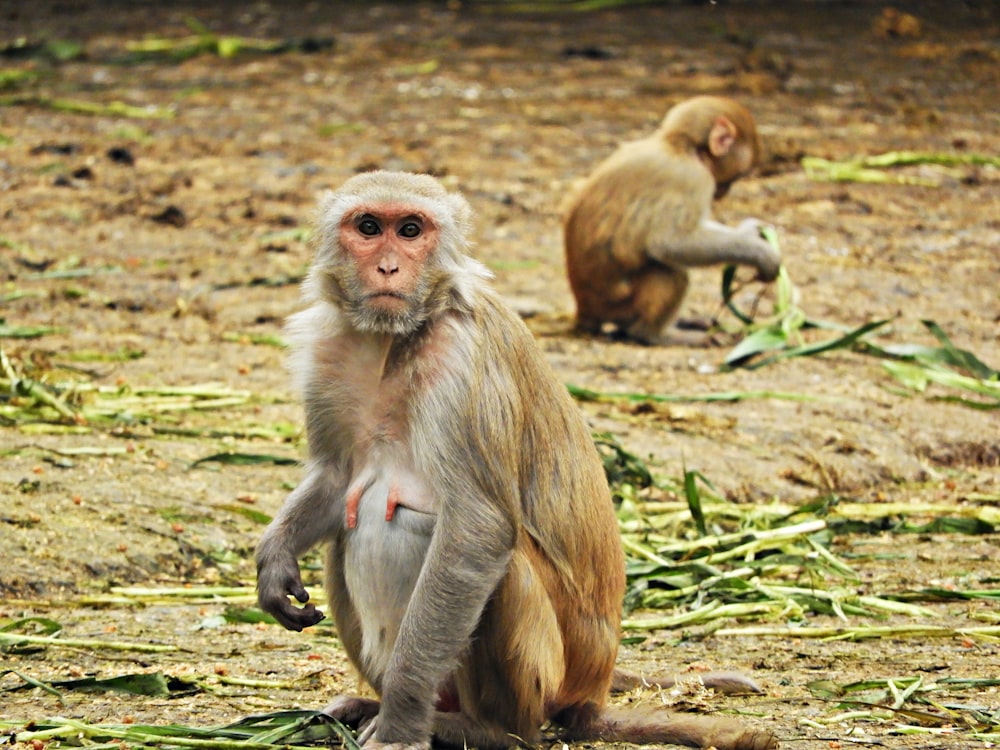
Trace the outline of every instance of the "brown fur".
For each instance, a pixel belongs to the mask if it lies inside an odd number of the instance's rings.
[[[625,563],[602,464],[579,411],[537,348],[523,322],[485,285],[483,269],[465,255],[464,231],[452,231],[466,212],[463,203],[420,175],[379,173],[353,178],[326,202],[325,231],[305,293],[312,305],[292,319],[293,364],[305,396],[310,457],[306,475],[266,531],[257,550],[259,601],[285,626],[299,631],[323,617],[314,607],[293,607],[287,596],[307,602],[296,559],[315,543],[328,542],[327,587],[335,623],[348,655],[381,700],[342,697],[329,704],[327,713],[361,728],[365,748],[428,749],[432,735],[446,745],[491,748],[537,741],[546,720],[562,720],[576,737],[704,744],[733,736],[732,750],[760,750],[768,745],[741,740],[744,729],[732,720],[699,717],[631,723],[604,709],[614,675]],[[385,258],[399,259],[402,239],[372,234],[373,249],[355,250],[354,240],[341,241],[344,214],[361,202],[376,221],[390,227],[419,208],[439,243],[398,288],[413,309],[391,318],[367,315],[366,289],[391,283],[384,278]],[[404,213],[372,199],[373,190],[390,203],[407,205]],[[350,270],[354,253],[361,272]],[[433,276],[431,285],[415,277]]]
[[[688,287],[688,267],[730,263],[756,267],[760,280],[772,280],[777,274],[781,258],[759,235],[759,222],[750,220],[734,230],[710,220],[712,198],[722,197],[733,182],[757,165],[762,151],[752,115],[738,103],[722,97],[699,96],[671,108],[657,132],[646,138],[625,144],[594,170],[572,200],[564,222],[564,241],[568,276],[577,307],[577,328],[586,333],[598,333],[608,323],[629,337],[648,343],[670,339],[663,336],[666,325],[675,318]]]

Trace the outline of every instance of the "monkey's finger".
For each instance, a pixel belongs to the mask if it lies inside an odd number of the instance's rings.
[[[307,591],[301,583],[293,585],[288,592],[297,599],[301,603],[306,603],[310,597]]]
[[[319,610],[312,604],[308,604],[300,609],[293,608],[297,620],[301,623],[303,627],[308,627],[316,624],[325,618],[325,614]]]
[[[364,746],[366,745],[377,746],[381,745],[374,738],[375,732],[377,728],[378,720],[378,715],[372,717],[361,727],[357,735],[358,744]]]
[[[283,605],[277,608],[272,613],[281,625],[288,629],[300,632],[305,628],[312,626],[324,619],[325,615],[312,604],[308,604],[302,608],[295,607],[286,601]]]

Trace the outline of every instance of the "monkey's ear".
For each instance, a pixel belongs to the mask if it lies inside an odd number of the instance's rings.
[[[708,138],[708,145],[709,151],[712,156],[717,158],[726,155],[732,147],[736,140],[738,135],[738,131],[736,127],[728,118],[720,115],[716,120],[711,129]]]

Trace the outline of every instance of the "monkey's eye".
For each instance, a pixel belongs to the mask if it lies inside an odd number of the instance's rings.
[[[376,236],[381,233],[381,229],[378,223],[374,220],[370,218],[362,218],[360,222],[357,224],[357,228],[360,233],[366,236]]]
[[[400,227],[398,231],[399,236],[409,239],[415,238],[421,234],[422,230],[421,226],[415,222],[407,222]]]

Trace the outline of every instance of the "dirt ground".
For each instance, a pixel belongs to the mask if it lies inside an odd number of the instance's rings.
[[[737,184],[715,213],[730,224],[754,215],[777,226],[787,268],[809,317],[850,326],[892,317],[879,342],[934,344],[920,320],[936,320],[956,345],[1000,366],[1000,173],[990,167],[912,168],[904,172],[937,185],[822,183],[807,178],[798,160],[805,155],[836,159],[898,150],[998,155],[998,10],[993,3],[905,3],[921,26],[880,27],[884,2],[667,3],[595,12],[508,14],[478,4],[102,2],[39,0],[0,3],[1,68],[35,75],[0,94],[36,97],[0,109],[0,316],[8,326],[56,328],[38,339],[4,338],[3,350],[24,371],[136,388],[211,383],[256,394],[254,407],[224,413],[231,436],[193,436],[221,421],[213,412],[184,412],[170,418],[173,435],[139,422],[106,429],[53,432],[0,418],[0,623],[38,615],[60,622],[64,636],[178,645],[166,654],[66,648],[6,652],[1,667],[47,681],[148,670],[219,678],[209,693],[166,699],[31,690],[0,693],[0,718],[223,724],[255,712],[321,705],[354,682],[331,628],[301,635],[253,624],[206,625],[226,605],[210,601],[138,604],[108,596],[112,586],[251,585],[253,547],[262,528],[244,510],[273,514],[300,474],[296,465],[237,466],[193,463],[216,452],[236,451],[302,458],[298,420],[279,347],[255,344],[298,307],[297,285],[311,254],[298,229],[308,225],[318,193],[372,166],[432,172],[468,196],[477,213],[477,255],[495,271],[497,287],[525,317],[562,379],[597,391],[695,395],[727,391],[774,391],[811,397],[675,404],[641,412],[593,402],[581,405],[595,430],[607,430],[664,476],[699,469],[733,503],[801,502],[828,493],[870,502],[998,506],[998,413],[978,410],[902,390],[875,358],[845,352],[791,360],[755,370],[719,371],[727,348],[646,347],[573,335],[561,246],[558,208],[572,185],[621,141],[649,133],[669,106],[692,93],[718,93],[740,98],[756,115],[770,155],[761,173]],[[752,673],[767,691],[762,697],[717,700],[717,707],[750,713],[794,748],[869,744],[894,748],[987,747],[986,740],[897,733],[904,721],[809,724],[836,712],[805,689],[808,682],[924,675],[925,679],[1000,677],[1000,643],[981,638],[889,639],[857,642],[737,637],[685,639],[667,631],[624,654],[639,668],[700,663]],[[1000,581],[1000,535],[891,535],[838,537],[834,550],[855,555],[863,590],[889,593],[934,585],[986,590]],[[125,43],[153,35],[182,38],[191,16],[218,34],[311,41],[281,54],[202,55],[176,62],[127,60]],[[43,104],[44,97],[167,109],[170,119],[72,114]],[[999,620],[997,605],[981,602],[931,604],[931,624],[960,626]],[[696,271],[685,314],[719,315],[719,270]],[[12,49],[17,38],[80,41],[85,55],[61,63]],[[997,687],[963,691],[960,701],[997,713],[1000,694]],[[251,437],[251,429],[286,425],[292,437]],[[285,681],[264,691],[239,681]],[[5,673],[0,689],[23,684]]]

